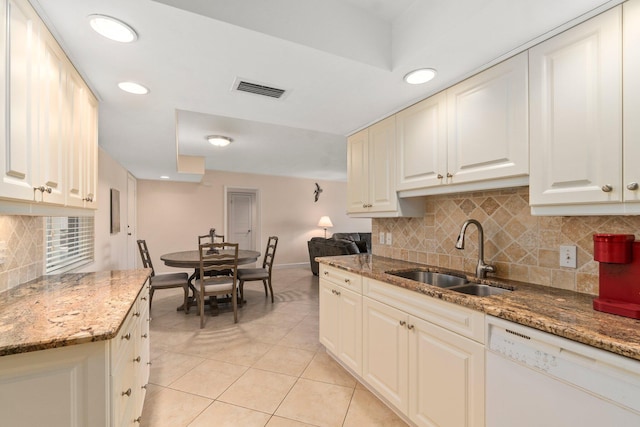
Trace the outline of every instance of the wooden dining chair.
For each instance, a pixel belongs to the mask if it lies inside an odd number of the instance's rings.
[[[199,246],[199,255],[200,259],[199,272],[199,278],[194,282],[200,318],[200,328],[204,328],[204,306],[206,297],[216,297],[226,295],[230,295],[232,305],[234,314],[234,323],[237,323],[237,274],[238,252],[238,244],[230,243],[204,243]],[[217,275],[214,273],[219,273],[224,271],[230,271],[231,275]]]
[[[169,273],[156,275],[151,259],[149,251],[145,240],[137,240],[139,250],[142,260],[143,268],[151,268],[149,306],[150,310],[155,289],[165,289],[182,287],[184,291],[184,307],[185,313],[189,313],[189,306],[188,302],[189,294],[189,287],[188,274],[184,272]]]
[[[205,243],[224,243],[225,239],[224,235],[221,235],[217,234],[215,228],[211,228],[208,235],[199,235],[198,237],[199,245]]]
[[[255,281],[262,280],[265,292],[265,297],[268,297],[268,291],[270,292],[272,304],[274,302],[274,298],[272,286],[272,269],[278,241],[278,236],[269,236],[267,245],[263,261],[262,268],[240,268],[237,273],[239,284],[241,303],[244,303],[244,297],[243,292],[244,282],[249,281]]]

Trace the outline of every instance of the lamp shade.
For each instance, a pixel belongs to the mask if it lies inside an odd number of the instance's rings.
[[[318,223],[318,227],[325,227],[323,228],[333,227],[333,225],[330,218],[327,216],[322,216],[319,221]]]

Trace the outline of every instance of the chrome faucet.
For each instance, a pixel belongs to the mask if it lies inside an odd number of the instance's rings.
[[[478,261],[476,269],[476,277],[481,279],[486,277],[487,273],[491,273],[495,272],[495,268],[491,265],[484,263],[484,235],[482,226],[476,219],[468,219],[463,224],[455,246],[458,249],[464,249],[465,232],[469,224],[475,224],[478,230]]]

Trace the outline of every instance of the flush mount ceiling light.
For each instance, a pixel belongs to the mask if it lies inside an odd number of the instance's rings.
[[[89,22],[92,28],[101,35],[112,40],[125,43],[132,42],[137,40],[137,33],[129,26],[120,20],[104,15],[94,14],[88,16]]]
[[[213,145],[219,147],[224,147],[230,144],[233,140],[234,139],[225,136],[215,135],[210,135],[206,137],[207,141]]]
[[[160,179],[166,179],[164,180],[169,179],[170,179],[170,177],[166,175],[162,175],[161,177],[160,175]]]
[[[137,83],[133,82],[120,82],[119,84],[118,82],[118,87],[122,90],[130,93],[135,94],[141,95],[149,93],[149,89]]]
[[[418,69],[410,72],[404,76],[404,81],[410,84],[422,84],[427,82],[433,79],[436,74],[436,70],[429,68],[421,68],[423,69]]]

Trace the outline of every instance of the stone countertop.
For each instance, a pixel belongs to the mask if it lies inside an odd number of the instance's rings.
[[[94,273],[76,273],[44,276],[11,289],[0,294],[0,356],[8,355],[110,339],[116,335],[144,284],[150,274],[151,269],[140,269],[121,271],[106,271]]]
[[[487,297],[483,297],[468,295],[388,274],[385,272],[419,268],[426,271],[453,272],[457,274],[466,274],[461,272],[367,254],[316,258],[320,262],[436,298],[470,308],[497,317],[634,359],[640,360],[640,320],[623,317],[594,310],[592,304],[594,296],[561,289],[515,281],[489,278],[481,283],[501,286],[513,287],[515,291]],[[467,275],[468,279],[475,279],[472,275]]]

